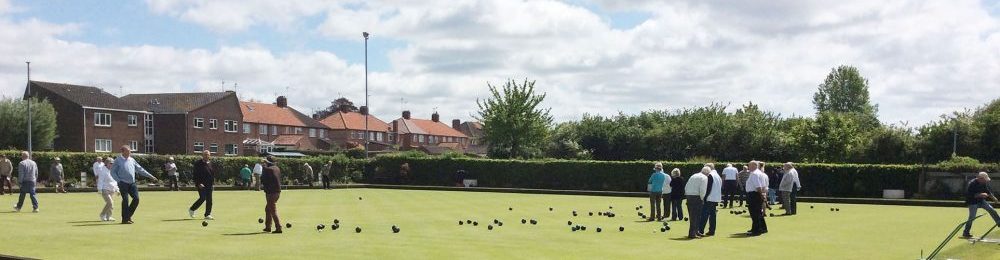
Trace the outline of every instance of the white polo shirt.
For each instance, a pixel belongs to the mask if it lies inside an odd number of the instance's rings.
[[[737,180],[738,170],[734,167],[727,167],[723,170],[722,174],[725,180]]]
[[[768,186],[768,176],[758,169],[751,172],[749,177],[745,186],[745,192],[756,192],[758,188],[762,188],[766,190]]]
[[[713,186],[708,188],[711,189],[711,192],[706,199],[706,201],[713,202],[722,202],[722,188],[723,184],[722,179],[717,172],[713,170],[710,174],[710,176],[713,180]]]
[[[699,172],[691,176],[687,182],[685,186],[685,195],[692,196],[698,196],[699,198],[703,198],[707,192],[707,176]]]

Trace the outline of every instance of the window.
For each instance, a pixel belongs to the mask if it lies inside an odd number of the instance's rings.
[[[109,113],[95,113],[94,120],[94,125],[97,126],[110,127],[111,125],[111,114]]]
[[[236,121],[232,120],[224,120],[224,131],[227,132],[233,133],[237,132],[238,123]]]
[[[202,152],[204,149],[204,143],[202,142],[194,142],[194,152]]]
[[[149,114],[145,114],[147,115],[144,115],[144,132],[147,137],[147,139],[152,138],[152,137],[154,133],[153,128],[154,130],[153,119],[153,115]],[[150,141],[152,140],[147,140]]]
[[[138,151],[138,142],[130,139],[129,144],[130,151],[134,152]]]
[[[276,135],[278,134],[277,127],[277,126],[272,125],[271,128],[271,135]]]
[[[217,120],[215,119],[210,119],[209,122],[209,129],[217,129]]]
[[[238,151],[238,146],[234,144],[226,144],[225,147],[225,155],[237,155]]]
[[[419,142],[422,143],[423,143],[425,139],[424,140],[424,135],[418,135]]]
[[[210,152],[214,154],[214,153],[218,153],[219,145],[215,143],[211,143],[209,149]]]
[[[111,140],[107,139],[95,139],[95,152],[111,152],[112,142]]]
[[[130,115],[132,114],[128,115],[127,116],[128,122],[128,126],[137,126],[137,116],[135,115]]]
[[[291,127],[285,126],[284,129],[284,133],[287,134],[291,134]]]
[[[267,129],[267,125],[262,124],[258,126],[258,133],[262,135],[266,135],[268,133]]]
[[[199,129],[204,127],[204,119],[202,118],[194,118],[194,128],[199,128]]]
[[[418,142],[418,136],[414,134],[413,136],[412,134],[412,142]]]
[[[154,148],[153,150],[154,145],[153,145],[154,143],[152,139],[148,139],[146,140],[145,141],[145,145],[144,147],[145,153],[150,154],[154,153]]]
[[[376,140],[375,134],[376,135],[377,133],[375,132],[368,132],[368,140]]]
[[[393,134],[389,134],[388,137],[388,141],[389,143],[393,143],[395,139],[395,135]]]
[[[301,134],[303,131],[304,130],[300,127],[295,127],[294,131],[295,129],[295,132],[293,133],[297,134]]]
[[[321,138],[325,138],[325,136],[326,130],[324,129],[320,129],[319,136]]]
[[[316,137],[316,129],[310,128],[309,131],[309,137],[314,138]]]
[[[243,126],[243,133],[246,134],[250,134],[252,131],[252,125],[250,124],[244,123]]]

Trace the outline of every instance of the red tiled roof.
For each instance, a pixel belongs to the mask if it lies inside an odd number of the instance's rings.
[[[451,127],[440,122],[435,122],[431,120],[419,119],[406,119],[400,118],[395,121],[399,121],[399,129],[395,130],[401,134],[405,134],[409,133],[440,136],[459,137],[466,138],[469,137],[459,131],[452,128]]]
[[[365,115],[357,112],[336,112],[319,121],[321,123],[332,129],[338,130],[342,129],[353,130],[365,130]],[[368,129],[372,131],[379,131],[384,132],[388,131],[389,125],[385,122],[372,115],[368,115]]]
[[[280,107],[274,104],[247,102],[240,101],[240,106],[243,116],[243,121],[250,123],[268,124],[300,127],[323,128],[328,128],[323,124],[305,115],[290,107]]]
[[[274,145],[287,146],[296,146],[299,142],[299,141],[306,136],[303,135],[279,135],[273,142]]]

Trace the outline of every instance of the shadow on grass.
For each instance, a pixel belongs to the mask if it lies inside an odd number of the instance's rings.
[[[255,235],[270,234],[269,232],[257,231],[258,232],[240,233],[235,233],[223,234],[221,235],[228,236],[240,236]]]
[[[199,219],[188,218],[186,219],[166,219],[161,221],[166,222],[170,222],[187,221],[192,221],[197,220]]]
[[[105,226],[120,225],[120,223],[116,222],[107,222],[103,223],[99,223],[85,224],[80,224],[74,225],[72,226],[78,227],[97,226]]]
[[[105,221],[94,220],[92,221],[73,221],[67,222],[65,223],[72,224],[91,223],[100,223]]]
[[[732,234],[728,237],[733,238],[749,238],[758,237],[756,236],[752,236],[747,233],[743,232],[745,233],[738,233]]]
[[[686,236],[682,237],[674,238],[670,238],[670,240],[679,241],[688,241],[699,240],[695,238],[690,238]]]

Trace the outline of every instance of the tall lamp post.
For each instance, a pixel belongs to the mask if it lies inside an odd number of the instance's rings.
[[[369,32],[363,32],[362,34],[364,38],[365,72],[365,106],[368,110],[365,114],[365,134],[364,139],[365,159],[368,159],[369,155],[369,140],[370,135],[368,125],[368,116],[371,111],[371,107],[369,106],[368,83],[368,74],[367,51],[367,42],[369,38]]]
[[[30,61],[26,61],[27,71],[27,79],[28,81],[26,89],[27,107],[27,135],[28,139],[27,144],[27,149],[30,155],[33,151],[32,142],[32,124],[31,101],[31,94],[30,65]]]

